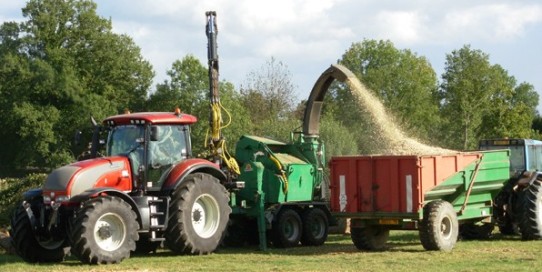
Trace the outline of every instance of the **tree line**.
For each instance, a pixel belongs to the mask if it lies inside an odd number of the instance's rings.
[[[90,135],[90,115],[99,120],[127,109],[133,111],[171,111],[177,107],[200,118],[192,130],[194,156],[204,152],[208,110],[208,82],[206,66],[192,54],[174,61],[167,73],[168,79],[152,87],[154,72],[131,37],[113,33],[111,19],[105,19],[96,14],[96,4],[89,0],[30,0],[22,10],[25,22],[4,22],[0,27],[0,141],[0,177],[9,175],[19,170],[52,168],[72,161],[85,149],[86,145],[74,145],[74,132],[81,128]],[[489,55],[468,45],[446,54],[445,68],[440,80],[426,58],[408,49],[397,49],[391,41],[366,39],[353,43],[337,61],[348,68],[379,97],[405,131],[427,143],[458,150],[473,150],[481,138],[511,137],[538,138],[542,120],[536,111],[538,96],[532,84],[519,82],[500,65],[491,63]],[[226,81],[220,81],[221,101],[232,119],[231,125],[224,131],[230,150],[241,134],[252,134],[287,141],[292,130],[300,130],[305,103],[295,98],[295,86],[286,64],[272,57],[260,67],[248,73],[245,81],[240,87]],[[347,87],[340,84],[333,84],[324,104],[324,115],[321,121],[321,135],[326,144],[326,155],[366,154],[366,131],[370,129],[363,119],[363,109],[359,109]]]

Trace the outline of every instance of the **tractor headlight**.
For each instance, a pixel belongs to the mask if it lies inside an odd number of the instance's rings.
[[[57,196],[55,200],[58,203],[66,202],[71,198],[67,195],[63,195],[61,196]]]

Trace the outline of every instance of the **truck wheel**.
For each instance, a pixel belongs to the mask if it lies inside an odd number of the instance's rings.
[[[426,250],[443,250],[447,251],[452,249],[457,241],[458,235],[458,224],[457,215],[450,203],[440,200],[433,201],[425,205],[423,212],[423,218],[419,226],[419,232],[421,243]]]
[[[300,242],[302,231],[302,222],[299,214],[295,211],[289,208],[284,208],[278,215],[275,221],[272,226],[272,242],[274,246],[283,248],[296,246]]]
[[[525,193],[520,201],[522,200],[523,210],[520,222],[520,229],[522,236],[522,240],[533,240],[542,238],[542,188],[541,181],[537,180],[526,189]]]
[[[464,223],[466,224],[461,224],[459,227],[459,234],[462,239],[467,240],[486,240],[490,238],[491,238],[494,227],[494,225],[490,223],[477,224],[473,223]]]
[[[81,209],[72,223],[70,230],[70,236],[72,244],[72,253],[80,259],[82,263],[95,264],[106,264],[119,263],[124,259],[130,257],[130,252],[136,249],[136,242],[139,238],[138,231],[138,224],[136,220],[136,215],[129,204],[118,197],[110,196],[103,196],[86,201]]]
[[[216,178],[208,174],[202,173],[195,173],[187,176],[180,186],[173,192],[170,206],[168,226],[166,232],[166,245],[174,252],[178,254],[191,254],[198,255],[211,253],[219,246],[225,234],[231,210],[227,190],[219,182]]]
[[[372,251],[385,249],[387,241],[389,237],[389,229],[379,226],[368,226],[361,228],[351,228],[351,237],[352,241],[356,247],[360,250],[370,250]]]
[[[12,238],[12,243],[18,255],[25,261],[31,263],[41,263],[60,262],[64,260],[68,246],[67,239],[56,240],[35,235],[29,218],[25,209],[21,204],[16,209],[11,219],[11,226],[10,235]]]
[[[324,244],[327,238],[328,234],[329,227],[328,218],[326,214],[322,209],[318,208],[311,208],[304,211],[302,215],[302,220],[303,230],[301,238],[301,244],[309,246],[318,246]]]

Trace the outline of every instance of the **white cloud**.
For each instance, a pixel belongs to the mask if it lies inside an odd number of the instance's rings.
[[[405,43],[409,44],[421,42],[424,38],[423,30],[425,22],[418,12],[414,11],[381,11],[376,16],[375,25],[377,25],[378,33],[379,38],[388,39],[401,43]]]

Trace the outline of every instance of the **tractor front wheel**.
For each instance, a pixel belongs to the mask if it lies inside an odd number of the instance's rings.
[[[34,231],[26,210],[24,206],[20,204],[15,211],[11,220],[11,226],[10,235],[12,238],[13,245],[18,255],[27,262],[32,263],[44,263],[59,262],[63,261],[67,250],[68,252],[68,244],[67,239],[54,239],[54,238],[36,235]]]
[[[424,206],[423,213],[423,218],[419,226],[419,232],[421,243],[426,250],[440,250],[449,251],[454,247],[458,237],[458,222],[457,215],[452,205],[448,202],[440,200],[430,202]]]
[[[86,201],[74,220],[70,229],[70,234],[72,245],[72,253],[80,259],[83,263],[94,264],[106,264],[119,263],[124,259],[130,257],[130,251],[136,250],[136,242],[139,238],[138,231],[138,224],[136,220],[136,215],[131,206],[120,198],[112,196],[104,196]]]

